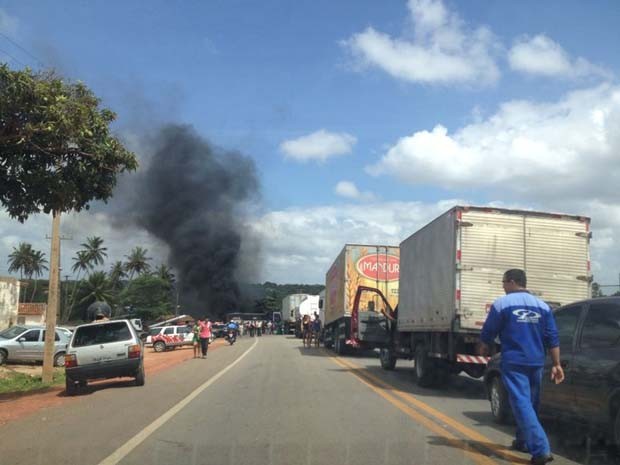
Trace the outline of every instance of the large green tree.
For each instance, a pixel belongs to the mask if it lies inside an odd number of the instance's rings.
[[[170,283],[155,276],[148,274],[144,274],[134,279],[121,293],[120,298],[121,305],[124,307],[132,306],[139,317],[147,321],[155,320],[157,317],[173,313],[173,304],[170,291],[171,289]]]
[[[113,288],[105,272],[101,271],[98,271],[91,274],[84,282],[81,289],[81,295],[80,304],[84,305],[88,305],[96,301],[100,301],[105,302],[111,305],[115,302],[116,298]]]
[[[88,207],[92,200],[106,200],[110,198],[119,173],[137,168],[137,159],[110,131],[109,125],[116,119],[115,112],[101,107],[99,98],[82,82],[68,82],[52,72],[36,73],[29,69],[12,71],[7,65],[0,65],[0,203],[5,206],[11,216],[23,222],[32,214],[40,212],[55,212],[78,211]]]

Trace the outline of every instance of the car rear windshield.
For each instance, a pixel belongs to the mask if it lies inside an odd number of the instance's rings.
[[[19,335],[24,332],[27,328],[22,327],[18,326],[13,326],[13,327],[6,329],[1,332],[0,333],[0,338],[9,339],[11,339]]]
[[[85,346],[130,340],[132,336],[127,324],[124,322],[119,322],[102,325],[85,326],[83,327],[77,328],[72,345],[74,347],[81,347]]]

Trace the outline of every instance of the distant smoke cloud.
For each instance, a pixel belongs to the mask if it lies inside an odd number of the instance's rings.
[[[258,260],[256,243],[244,248],[244,253],[251,251],[257,256],[240,259],[246,206],[258,197],[259,185],[253,161],[240,153],[217,150],[188,126],[169,125],[163,128],[155,140],[153,153],[143,171],[133,180],[137,185],[131,208],[134,221],[169,247],[169,264],[177,270],[182,304],[187,311],[196,315],[205,313],[220,314],[237,310],[240,302],[240,294],[237,278],[244,271],[239,269],[241,263],[250,265]]]

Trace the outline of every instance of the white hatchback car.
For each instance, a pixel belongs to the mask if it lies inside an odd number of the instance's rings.
[[[77,327],[68,345],[65,357],[66,391],[67,395],[74,395],[78,386],[82,387],[86,386],[88,380],[121,377],[134,377],[137,386],[144,386],[145,380],[143,353],[143,345],[133,325],[128,320],[114,320],[82,325]]]

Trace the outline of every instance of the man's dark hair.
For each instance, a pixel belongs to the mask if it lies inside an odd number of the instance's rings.
[[[509,269],[504,274],[504,280],[509,282],[510,281],[514,281],[518,285],[523,288],[527,287],[527,282],[526,275],[524,271],[520,269]]]

